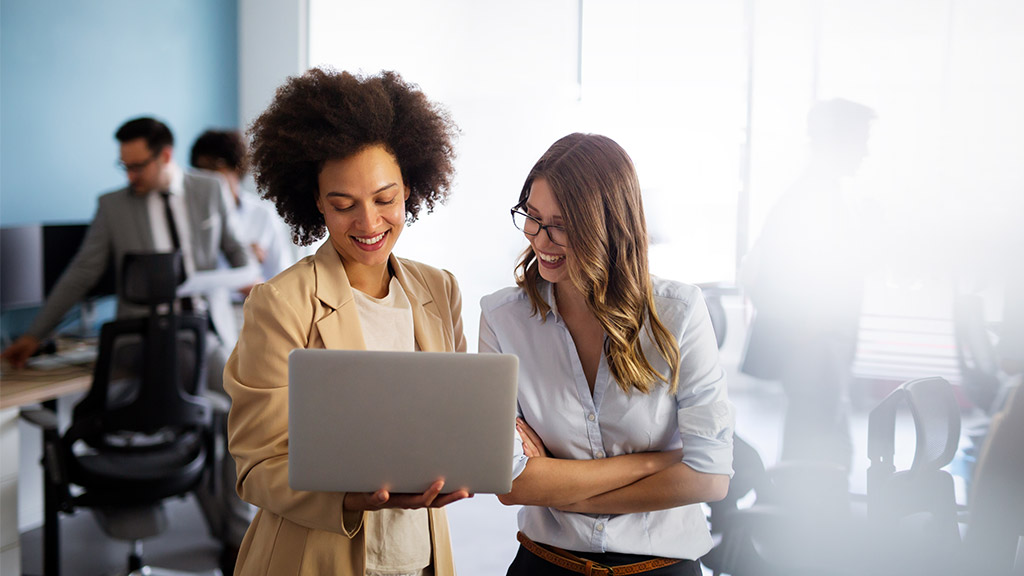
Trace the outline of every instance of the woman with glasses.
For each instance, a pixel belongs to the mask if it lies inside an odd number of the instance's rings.
[[[530,242],[516,268],[516,285],[485,297],[481,303],[480,352],[514,353],[521,359],[513,490],[499,498],[505,505],[519,505],[520,548],[508,575],[572,574],[596,567],[621,566],[614,573],[700,575],[699,559],[713,545],[700,504],[724,498],[731,476],[733,413],[707,308],[697,287],[650,276],[648,271],[647,234],[638,179],[628,154],[612,140],[600,135],[571,134],[553,144],[530,171],[511,216]]]
[[[299,243],[307,245],[328,235],[320,249],[263,284],[254,286],[244,306],[244,321],[239,340],[225,370],[225,388],[233,399],[229,419],[229,448],[238,470],[237,490],[243,499],[259,507],[241,545],[235,575],[454,575],[454,569],[444,505],[469,496],[464,489],[445,495],[440,480],[422,494],[317,492],[292,490],[288,478],[288,354],[295,348],[466,351],[461,316],[461,296],[454,277],[445,271],[395,256],[392,252],[405,224],[447,197],[453,172],[455,126],[446,113],[394,72],[364,77],[315,69],[288,80],[250,130],[255,180],[264,198],[273,201]]]

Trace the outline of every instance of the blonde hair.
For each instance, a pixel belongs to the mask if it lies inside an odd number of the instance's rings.
[[[678,343],[658,317],[654,304],[652,285],[648,268],[648,241],[639,183],[633,163],[625,151],[613,140],[601,135],[574,133],[559,139],[540,158],[529,173],[520,195],[519,207],[526,204],[534,181],[542,177],[548,183],[561,210],[571,252],[568,270],[571,283],[585,295],[588,307],[598,320],[607,336],[604,352],[612,375],[626,393],[634,389],[647,394],[657,380],[667,383],[672,394],[676,390],[680,361]],[[534,314],[544,317],[550,308],[541,295],[538,285],[540,277],[536,255],[531,247],[526,249],[516,267],[516,283],[529,294]],[[647,359],[642,349],[641,334],[646,329],[669,368],[668,375],[658,372]]]

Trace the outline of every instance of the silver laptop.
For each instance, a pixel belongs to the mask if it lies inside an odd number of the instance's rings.
[[[296,349],[289,355],[289,483],[295,490],[372,492],[384,487],[393,492],[423,493],[436,479],[445,479],[444,493],[464,488],[473,493],[503,494],[510,491],[517,391],[518,357],[506,354],[484,354]]]

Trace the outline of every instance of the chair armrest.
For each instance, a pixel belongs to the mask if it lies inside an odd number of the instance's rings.
[[[43,451],[42,460],[44,476],[44,483],[52,489],[57,509],[68,512],[74,509],[72,498],[70,494],[65,460],[63,454],[63,441],[60,435],[58,418],[55,411],[43,408],[20,409],[19,416],[30,423],[41,428],[43,432]]]
[[[207,391],[200,395],[209,403],[214,413],[217,414],[217,413],[226,415],[229,411],[231,406],[231,402],[229,397],[222,393]]]
[[[52,410],[41,408],[33,408],[29,409],[20,409],[19,416],[23,419],[34,425],[39,427],[45,432],[52,432],[56,433],[58,429],[58,421],[57,414]]]

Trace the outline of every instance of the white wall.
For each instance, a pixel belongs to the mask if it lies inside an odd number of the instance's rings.
[[[307,68],[307,16],[308,0],[238,0],[239,82],[239,124],[244,132],[252,121],[270,103],[277,87],[282,84],[287,77],[302,73]]]
[[[574,131],[603,133],[621,143],[637,165],[652,235],[651,268],[656,274],[690,282],[732,280],[735,245],[735,217],[739,178],[737,159],[742,126],[743,78],[742,2],[735,1],[707,4],[661,2],[625,3],[603,0],[579,0],[526,0],[512,4],[441,0],[427,3],[403,0],[363,3],[310,0],[310,64],[372,74],[382,69],[396,70],[449,110],[463,131],[458,142],[457,177],[449,203],[406,230],[396,249],[399,254],[450,269],[458,278],[463,289],[465,330],[471,351],[476,348],[479,297],[513,283],[513,266],[527,242],[512,226],[509,214],[532,163],[557,139]]]

